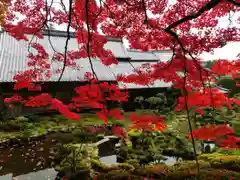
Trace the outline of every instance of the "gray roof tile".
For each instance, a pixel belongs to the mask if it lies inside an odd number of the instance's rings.
[[[111,68],[115,75],[122,75],[133,74],[135,70],[143,64],[149,62],[131,62],[131,64],[127,62],[119,62],[119,64],[117,65],[113,65]],[[124,87],[125,85],[128,89],[141,88],[145,88],[152,87],[150,88],[161,87],[170,87],[171,85],[171,83],[166,83],[162,81],[158,80],[152,85],[146,86],[138,85],[130,83],[127,83],[129,84],[119,82],[120,87]],[[152,62],[148,64],[154,64],[154,62]]]
[[[28,60],[26,57],[28,54],[28,48],[29,42],[21,40],[22,41],[18,41],[14,38],[10,36],[6,32],[0,33],[0,82],[13,82],[13,76],[18,72],[27,70],[28,66],[27,65]],[[151,53],[145,52],[135,52],[131,50],[126,51],[121,40],[112,38],[108,38],[108,41],[104,48],[111,50],[117,58],[129,58],[129,55],[132,59],[132,63],[134,67],[138,67],[142,64],[147,62],[149,60],[159,60],[159,58],[164,61],[170,59],[172,53],[168,51],[158,51],[158,58]],[[96,59],[91,59],[94,66],[94,69],[100,81],[101,80],[107,80],[114,81],[116,76],[120,74],[131,74],[134,70],[130,63],[126,62],[119,62],[119,64],[108,67],[104,65]],[[70,68],[66,67],[61,81],[76,81],[83,80],[85,72],[91,72],[90,64],[88,59],[77,59],[77,65],[80,70]],[[51,33],[50,40],[55,50],[61,53],[64,53],[64,48],[66,40],[65,32],[54,31]],[[40,44],[42,44],[51,57],[54,52],[49,42],[49,38],[45,32],[44,38],[39,40]],[[71,34],[71,38],[68,45],[68,50],[78,50],[78,45],[75,38],[74,39],[74,34]],[[63,63],[52,62],[52,70],[54,71],[58,69],[63,67]],[[57,81],[59,77],[59,74],[54,74],[49,81]],[[168,84],[161,82],[154,86],[163,87],[169,86]],[[140,88],[144,86],[129,85],[129,88]],[[147,60],[144,62],[134,62],[134,60]]]
[[[164,50],[160,51],[144,52],[137,50],[132,49],[128,49],[127,52],[128,52],[128,56],[130,57],[132,61],[136,60],[151,61],[168,61],[172,55],[172,51]]]
[[[26,57],[28,54],[28,48],[29,42],[21,40],[19,42],[5,32],[0,35],[0,63],[1,67],[0,72],[0,82],[11,82],[14,75],[18,72],[27,70],[27,64],[28,60]],[[85,72],[91,72],[89,60],[87,59],[79,59],[77,62],[77,66],[80,67],[80,70],[74,70],[71,68],[66,68],[64,72],[63,76],[61,80],[64,81],[74,81],[83,80]],[[54,50],[61,53],[64,53],[64,48],[66,40],[66,37],[62,37],[52,36],[50,38],[51,43],[55,49],[53,50],[49,42],[48,36],[44,36],[44,38],[37,41],[44,46],[51,58],[53,56]],[[110,70],[110,68],[105,66],[95,59],[92,59],[93,65],[96,72],[100,80],[114,80],[114,76]],[[121,40],[111,39],[106,43],[106,49],[110,49],[116,57],[127,58],[125,50]],[[75,38],[70,38],[68,45],[68,50],[77,50],[79,46],[78,45]],[[59,62],[52,62],[53,71],[63,67],[63,63]],[[58,74],[54,74],[49,81],[57,81],[60,75]],[[31,37],[28,38],[31,39]]]

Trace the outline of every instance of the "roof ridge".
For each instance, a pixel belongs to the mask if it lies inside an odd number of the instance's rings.
[[[162,50],[158,50],[146,51],[142,51],[138,49],[135,49],[127,48],[127,51],[130,52],[134,52],[147,53],[153,53],[166,51],[164,52],[170,52],[171,50],[164,49]]]
[[[57,30],[43,30],[40,32],[44,35],[48,35],[50,34],[51,36],[62,37],[66,37],[68,36],[68,32],[67,31]],[[120,38],[116,38],[103,35],[101,36],[105,37],[108,41],[114,41],[119,42],[121,41],[122,43],[122,39]],[[69,34],[71,38],[75,38],[76,36],[75,32],[70,31]]]

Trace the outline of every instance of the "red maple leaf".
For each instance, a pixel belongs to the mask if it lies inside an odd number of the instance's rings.
[[[123,120],[124,118],[122,115],[120,110],[118,109],[111,109],[108,113],[109,116],[114,118],[118,120]]]
[[[34,90],[40,92],[36,96],[25,99],[15,96],[5,101],[10,102],[19,101],[28,106],[45,106],[49,105],[64,115],[75,120],[79,119],[79,115],[70,111],[70,108],[77,109],[87,107],[101,110],[96,114],[107,123],[107,117],[122,119],[121,113],[117,110],[106,111],[106,101],[121,102],[128,101],[128,93],[124,91],[115,83],[102,82],[101,78],[95,77],[96,74],[103,74],[98,67],[90,65],[89,69],[84,69],[80,71],[67,71],[85,77],[86,84],[75,88],[76,95],[71,100],[71,105],[65,104],[59,99],[54,98],[41,92],[41,86],[36,83],[48,80],[56,72],[62,72],[58,67],[56,71],[51,62],[64,62],[67,68],[78,68],[78,61],[87,61],[97,59],[106,66],[113,64],[118,64],[114,69],[113,74],[118,71],[118,67],[125,63],[122,74],[118,72],[115,80],[138,85],[154,85],[160,81],[171,83],[173,88],[179,89],[181,94],[175,107],[176,111],[194,110],[203,115],[202,108],[209,107],[220,108],[226,105],[230,110],[233,104],[240,104],[240,100],[229,98],[226,94],[208,86],[214,83],[217,84],[216,76],[231,75],[234,80],[239,77],[240,62],[237,58],[231,62],[225,59],[218,60],[209,70],[203,67],[203,59],[199,55],[205,52],[213,52],[215,48],[220,48],[230,42],[240,41],[239,26],[218,26],[219,20],[223,17],[228,16],[230,12],[237,12],[239,9],[233,1],[213,1],[199,0],[194,3],[190,1],[177,0],[172,4],[166,0],[146,0],[142,3],[133,3],[129,1],[114,0],[104,0],[104,5],[98,6],[96,1],[91,1],[77,0],[72,3],[70,15],[65,9],[57,9],[51,6],[46,8],[45,0],[32,0],[27,2],[23,0],[16,0],[9,5],[5,20],[1,27],[17,40],[28,40],[27,35],[35,35],[39,38],[44,37],[39,33],[47,21],[59,25],[69,25],[76,34],[76,41],[79,46],[73,46],[71,37],[68,45],[67,52],[54,52],[54,57],[51,57],[53,51],[47,51],[42,47],[47,44],[34,43],[31,47],[38,53],[26,55],[29,61],[26,65],[29,69],[19,73],[14,78],[14,90],[26,89],[30,91]],[[203,139],[216,139],[225,136],[229,136],[225,141],[224,145],[231,145],[237,140],[230,136],[234,132],[231,128],[221,125],[203,127],[193,131],[194,138]],[[167,126],[162,116],[131,114],[130,119],[132,123],[132,128],[162,131]],[[145,64],[133,62],[118,62],[117,58],[126,59],[131,53],[121,51],[122,47],[121,40],[108,37],[126,38],[131,48],[141,50],[133,52],[139,60],[159,60],[158,62]],[[27,48],[25,43],[18,45],[13,43],[16,48]],[[126,64],[130,65],[134,71],[128,72]],[[150,17],[146,11],[150,12],[156,17]],[[117,128],[115,132],[121,135],[121,130]],[[92,71],[84,76],[81,72]],[[173,55],[168,51],[161,50],[174,50]],[[66,33],[72,37],[74,33]],[[1,36],[3,40],[5,43],[5,36]],[[58,46],[52,50],[58,51]],[[142,53],[141,51],[152,51]],[[22,58],[22,55],[15,55]]]
[[[126,138],[126,134],[123,129],[123,128],[117,126],[113,126],[112,128],[112,132],[117,135],[118,135],[123,138]]]

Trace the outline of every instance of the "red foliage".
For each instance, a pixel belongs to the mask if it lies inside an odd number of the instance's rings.
[[[29,97],[27,102],[23,105],[31,107],[36,107],[47,106],[51,104],[53,99],[52,98],[49,94],[44,93],[33,97]]]
[[[202,127],[196,130],[193,130],[192,135],[193,133],[193,138],[205,140],[215,140],[219,137],[231,134],[231,136],[234,132],[232,128],[227,126],[228,125],[211,125],[207,127],[202,126]],[[188,137],[191,138],[191,136]]]
[[[4,101],[5,103],[9,103],[10,104],[16,102],[24,103],[25,102],[24,98],[17,94],[14,94],[13,96],[9,98],[5,98]]]
[[[220,144],[221,147],[228,148],[236,148],[237,150],[238,146],[238,145],[236,144],[240,142],[240,139],[234,136],[234,129],[226,125],[212,125],[208,126],[203,126],[200,128],[196,130],[193,130],[192,133],[194,139],[208,140],[213,140]],[[189,135],[189,139],[190,139],[193,137],[191,135]]]
[[[29,34],[35,34],[37,37],[42,38],[44,37],[38,32],[40,30],[36,27],[34,28],[31,27],[27,27],[26,25],[24,25],[22,21],[20,22],[16,25],[10,24],[4,24],[3,26],[5,30],[9,32],[9,34],[13,36],[18,40],[24,40],[28,41],[28,38],[24,35]]]
[[[112,132],[117,135],[121,137],[122,138],[126,138],[126,134],[123,129],[123,128],[115,126],[112,127]]]
[[[206,88],[208,89],[203,89],[200,91],[196,91],[192,92],[188,95],[187,102],[185,102],[185,97],[179,97],[177,106],[176,107],[176,111],[180,111],[184,109],[186,104],[188,105],[188,108],[198,108],[196,109],[199,113],[200,109],[201,108],[208,107],[212,107],[219,108],[223,106],[224,105],[228,107],[230,109],[232,109],[232,106],[231,106],[233,103],[238,104],[240,104],[240,101],[236,99],[232,98],[228,98],[224,93],[224,92],[219,91],[219,89],[215,88]]]
[[[75,120],[79,120],[80,116],[80,115],[77,114],[70,111],[69,108],[60,101],[57,99],[55,98],[52,100],[51,109],[55,109],[59,111],[59,112],[67,117],[72,119]]]
[[[133,125],[129,128],[132,129],[150,130],[164,131],[163,130],[165,129],[166,125],[163,117],[159,116],[149,115],[137,115],[134,113],[132,113],[130,117],[130,121],[131,121]]]
[[[120,110],[118,109],[111,109],[108,113],[109,116],[114,118],[118,120],[123,120],[124,118],[122,115]]]
[[[231,75],[235,78],[239,77],[239,60],[232,61],[220,60],[209,70],[202,68],[202,60],[199,55],[205,52],[213,52],[214,48],[219,48],[230,42],[240,40],[239,27],[232,27],[231,24],[225,27],[219,26],[220,18],[239,11],[239,1],[220,1],[198,0],[193,2],[189,0],[176,0],[174,3],[166,0],[147,0],[143,1],[137,0],[106,0],[99,5],[93,0],[88,1],[76,0],[71,5],[72,12],[68,12],[68,8],[59,9],[53,6],[46,5],[44,0],[16,0],[10,5],[8,14],[3,27],[9,34],[18,40],[30,41],[28,35],[35,35],[37,39],[44,38],[39,32],[47,21],[61,25],[70,25],[76,34],[76,40],[79,45],[79,49],[68,51],[65,60],[63,52],[56,52],[52,58],[41,44],[34,43],[30,46],[38,52],[36,54],[30,53],[27,57],[29,59],[27,71],[19,72],[14,78],[15,83],[14,90],[28,89],[30,91],[39,91],[40,95],[25,99],[17,95],[5,100],[7,103],[20,102],[27,106],[47,106],[57,110],[64,115],[75,120],[80,119],[79,115],[70,111],[74,109],[79,110],[83,105],[92,108],[100,109],[97,115],[107,123],[108,117],[123,119],[119,110],[109,110],[106,106],[106,101],[114,101],[123,102],[127,101],[128,94],[124,92],[116,85],[98,81],[87,73],[85,81],[89,81],[89,84],[75,88],[76,96],[72,97],[72,102],[67,105],[48,94],[42,93],[39,83],[49,79],[53,74],[51,60],[64,63],[69,68],[78,68],[75,62],[82,58],[99,59],[105,66],[119,63],[110,50],[106,49],[107,38],[100,34],[100,29],[106,36],[125,38],[129,41],[130,47],[144,51],[169,49],[174,51],[174,55],[169,63],[161,61],[154,64],[146,64],[139,68],[132,75],[121,75],[116,77],[117,81],[146,85],[150,85],[159,80],[172,83],[174,88],[180,88],[183,96],[178,98],[177,111],[192,109],[202,114],[202,108],[212,106],[219,108],[224,105],[230,108],[233,103],[240,104],[239,100],[229,98],[208,85],[216,81],[214,77],[220,75]],[[133,128],[163,131],[166,125],[162,116],[140,115],[132,114],[130,118],[133,124]],[[219,136],[223,136],[233,131],[224,126],[215,126],[213,127],[203,127],[193,132],[195,138],[210,139]],[[232,144],[236,139],[232,136],[228,136],[223,145]],[[122,130],[115,128],[114,132],[122,135]],[[239,24],[239,16],[238,21],[234,22]],[[62,72],[58,68],[57,72]]]

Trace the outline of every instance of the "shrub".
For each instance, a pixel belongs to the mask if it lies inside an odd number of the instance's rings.
[[[30,122],[39,122],[40,120],[40,116],[36,115],[30,115],[27,117]]]
[[[157,164],[148,166],[145,167],[147,176],[150,176],[155,179],[158,178],[163,178],[168,171],[168,166],[164,164]]]
[[[112,126],[125,127],[125,125],[123,121],[112,121],[114,120],[110,121],[110,123]]]
[[[128,164],[121,164],[117,165],[107,166],[97,161],[95,162],[98,166],[102,168],[102,172],[98,171],[100,173],[96,180],[142,180],[147,177],[151,177],[155,180],[195,180],[197,175],[198,175],[199,179],[197,180],[208,180],[227,179],[232,176],[236,179],[240,178],[239,170],[237,171],[228,170],[221,167],[217,169],[215,167],[211,167],[210,162],[202,161],[204,160],[199,160],[200,169],[200,173],[198,174],[197,167],[195,161],[184,161],[172,166],[168,166],[164,164],[148,165],[144,167],[136,167],[132,171],[132,166]]]
[[[177,163],[172,166],[169,167],[169,171],[174,172],[178,171],[180,172],[196,169],[197,167],[197,165],[195,161],[184,161]],[[202,160],[199,160],[198,163],[200,168],[203,169],[209,168],[211,167],[210,163]]]
[[[128,171],[122,170],[113,170],[109,172],[105,175],[105,179],[101,179],[104,180],[130,180],[128,179],[134,180],[138,180],[142,179],[136,176],[135,177],[131,175]]]
[[[240,175],[240,173],[235,172],[231,171],[224,170],[212,169],[208,168],[210,169],[201,169],[199,174],[198,175],[198,180],[215,180],[219,179],[221,180],[227,179],[232,176],[233,177],[239,179]],[[172,172],[167,175],[165,179],[168,180],[195,180],[197,176],[197,170],[193,170],[195,171],[176,172]]]
[[[140,165],[139,166],[139,161],[135,159],[130,159],[125,162],[132,165],[135,167],[139,167]]]
[[[240,156],[240,149],[234,150],[236,149],[232,150],[227,150],[220,148],[217,150],[218,153],[226,155],[235,155]]]
[[[119,166],[118,167],[123,170],[129,171],[133,171],[135,169],[133,165],[126,163],[121,163],[117,165]]]
[[[106,165],[101,162],[97,160],[93,159],[91,161],[91,165],[92,169],[93,169],[99,172],[103,172],[104,171],[106,167],[104,166]]]
[[[240,156],[234,155],[227,155],[218,153],[215,153],[211,154],[208,155],[206,154],[200,156],[200,160],[201,159],[208,161],[211,165],[212,168],[218,168],[231,170],[236,171],[240,171]]]

